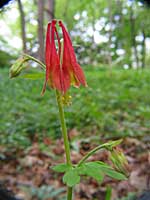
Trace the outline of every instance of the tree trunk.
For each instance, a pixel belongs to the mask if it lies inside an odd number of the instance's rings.
[[[130,20],[131,34],[131,47],[133,47],[133,48],[135,59],[136,65],[138,69],[139,66],[139,60],[136,46],[135,35],[136,37],[135,28],[135,20],[132,6],[131,4],[130,15]]]
[[[47,10],[48,19],[50,22],[53,18],[54,20],[54,15],[55,11],[54,13],[55,9],[55,0],[47,0],[47,7],[46,12]]]
[[[38,52],[38,57],[40,61],[44,62],[44,27],[43,29],[44,25],[44,0],[38,0],[38,41],[39,45]]]
[[[108,0],[109,15],[109,19],[110,27],[109,31],[108,35],[109,33],[108,44],[108,64],[110,69],[110,73],[112,73],[112,60],[111,51],[111,47],[110,49],[111,45],[112,41],[111,42],[112,36],[112,29],[113,21],[112,6],[112,0]]]
[[[145,68],[145,56],[146,52],[145,41],[146,38],[144,28],[142,31],[143,38],[142,45],[142,68]]]
[[[27,42],[26,33],[25,15],[23,10],[23,6],[21,0],[17,0],[18,2],[18,6],[20,14],[20,18],[21,30],[22,41],[23,47],[23,52],[26,53],[27,53],[27,44],[26,46]]]

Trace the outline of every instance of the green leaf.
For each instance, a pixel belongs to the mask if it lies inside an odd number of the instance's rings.
[[[100,171],[99,165],[95,162],[87,162],[89,163],[85,163],[81,166],[80,166],[78,170],[81,175],[85,175],[89,176],[93,178],[99,182],[102,182],[104,177],[103,173]]]
[[[90,176],[92,177],[98,181],[102,181],[104,176],[104,174],[105,174],[115,179],[122,180],[127,180],[126,176],[114,170],[112,167],[105,163],[100,161],[95,161],[97,162],[89,162],[85,163],[79,167],[79,170],[78,170],[80,174]]]
[[[104,173],[109,176],[115,179],[122,180],[127,180],[126,176],[112,169],[104,168],[103,169]]]
[[[97,163],[100,168],[100,166],[103,167],[107,168],[112,169],[112,167],[106,163],[105,163],[101,161],[95,161],[95,163]]]
[[[43,73],[34,73],[30,74],[24,74],[19,77],[21,78],[32,79],[33,80],[40,79],[45,77],[45,74]]]
[[[71,170],[67,171],[63,177],[63,181],[66,185],[67,183],[67,186],[71,187],[79,183],[80,181],[80,177],[77,172],[76,169],[69,169]]]
[[[55,166],[52,167],[53,170],[57,172],[65,172],[69,170],[70,168],[70,166],[64,163],[60,163],[62,164],[59,164]]]
[[[98,164],[100,169],[107,175],[115,179],[122,180],[127,180],[126,176],[125,175],[114,170],[113,168],[106,164],[102,162],[98,161],[96,163]]]

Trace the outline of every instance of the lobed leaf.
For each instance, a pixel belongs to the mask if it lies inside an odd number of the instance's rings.
[[[78,174],[76,169],[69,169],[71,170],[67,171],[63,177],[63,183],[67,184],[67,186],[72,187],[80,182],[80,176]]]
[[[55,166],[52,167],[53,170],[57,172],[61,172],[59,173],[63,172],[61,173],[68,171],[70,168],[70,166],[64,163],[60,163],[62,164],[59,164]]]
[[[84,164],[80,166],[78,170],[79,170],[79,174],[84,175],[85,175],[89,176],[93,178],[99,182],[102,182],[104,177],[103,173],[100,171],[99,166],[97,163],[93,162],[87,162],[89,163],[84,163]]]
[[[99,161],[95,162],[98,164],[100,169],[107,175],[115,179],[122,180],[127,180],[126,176],[123,174],[114,170],[113,168],[105,163]]]

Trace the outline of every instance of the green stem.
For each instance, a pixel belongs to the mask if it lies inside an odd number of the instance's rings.
[[[68,187],[67,190],[67,200],[72,200],[72,196],[73,190],[72,192],[73,188],[72,187]]]
[[[45,70],[46,68],[45,64],[43,63],[39,60],[27,54],[22,54],[30,60],[32,60],[40,65],[42,68],[43,69]]]
[[[79,166],[83,164],[87,159],[97,151],[105,147],[103,146],[105,145],[101,145],[97,147],[96,147],[89,152],[78,162],[77,166]]]
[[[110,150],[114,147],[118,145],[122,142],[122,139],[118,139],[120,140],[112,141],[111,141],[107,143],[105,143],[96,147],[90,151],[78,162],[77,166],[79,166],[83,164],[86,160],[96,152],[102,149],[105,149]]]
[[[70,154],[70,147],[68,137],[66,125],[65,119],[63,106],[61,94],[60,92],[56,90],[56,97],[59,110],[60,119],[62,131],[62,134],[64,142],[65,149],[66,159],[66,163],[71,166],[72,166],[72,164]],[[73,189],[72,187],[68,187],[67,190],[67,200],[72,200],[72,189]]]

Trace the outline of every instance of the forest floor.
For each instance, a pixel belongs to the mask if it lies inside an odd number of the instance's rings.
[[[63,199],[65,192],[64,186],[62,182],[62,175],[55,173],[50,167],[58,163],[64,162],[64,157],[61,155],[64,155],[63,143],[61,139],[53,141],[47,138],[43,139],[43,146],[35,140],[32,145],[32,146],[25,150],[20,150],[16,148],[8,150],[4,147],[0,146],[1,157],[0,166],[0,182],[2,183],[17,196],[25,200],[42,200],[40,199],[54,200]],[[126,156],[129,163],[130,175],[127,181],[117,181],[107,177],[105,177],[103,184],[99,184],[91,178],[82,178],[81,183],[75,187],[75,200],[105,200],[106,193],[107,187],[111,188],[111,200],[122,199],[133,199],[134,196],[139,194],[145,190],[149,189],[150,175],[149,167],[150,165],[150,155],[148,151],[150,138],[147,136],[138,139],[129,137],[125,138],[121,146]],[[72,162],[77,163],[81,158],[85,154],[92,148],[96,145],[87,142],[81,141],[74,141],[76,148],[72,148]],[[108,158],[108,152],[102,151],[95,154],[90,160],[98,160],[107,162]],[[72,138],[79,133],[75,129],[74,128],[69,134],[72,140]],[[53,195],[53,197],[49,197]]]

